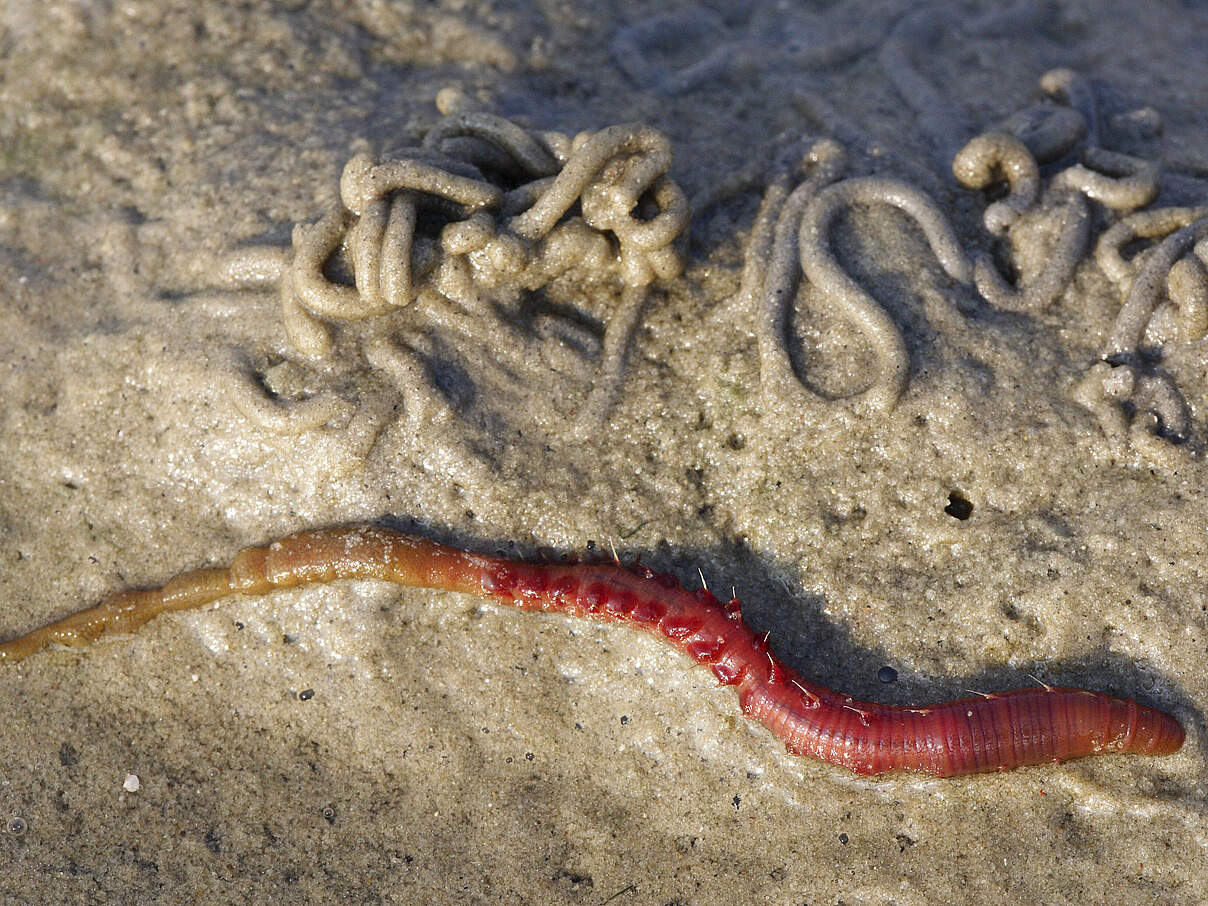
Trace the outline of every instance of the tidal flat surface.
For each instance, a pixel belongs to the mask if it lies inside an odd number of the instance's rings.
[[[784,903],[867,904],[1095,902],[1180,904],[1208,900],[1208,776],[1206,772],[1208,341],[1164,280],[1135,349],[1104,361],[1137,277],[1165,236],[1123,244],[1124,275],[1096,252],[1103,234],[1136,213],[1084,192],[1088,236],[1055,298],[1016,310],[941,266],[917,222],[884,202],[842,205],[819,241],[893,329],[873,332],[817,280],[798,278],[771,315],[756,280],[774,253],[759,243],[761,200],[782,173],[788,191],[809,175],[798,163],[820,139],[839,143],[847,177],[895,180],[925,194],[971,261],[983,254],[1011,289],[1041,280],[1067,226],[1061,177],[1095,147],[1144,163],[1098,167],[1116,182],[1153,171],[1157,194],[1140,212],[1208,206],[1208,12],[1194,3],[1053,3],[821,4],[500,3],[134,3],[8,3],[0,20],[0,634],[6,639],[128,587],[151,585],[298,529],[376,520],[465,546],[525,556],[610,549],[743,600],[745,618],[802,674],[863,699],[920,704],[1043,682],[1129,696],[1174,713],[1188,730],[1184,749],[1170,758],[1110,757],[948,780],[901,775],[872,780],[788,754],[763,728],[742,721],[733,693],[656,641],[623,628],[500,609],[465,597],[358,582],[231,599],[80,650],[47,650],[0,672],[0,901],[18,903]],[[376,318],[330,321],[332,352],[308,358],[290,338],[276,285],[233,287],[228,262],[251,247],[291,248],[291,230],[338,204],[340,174],[351,157],[416,147],[443,118],[434,100],[443,88],[532,132],[580,133],[640,121],[671,140],[673,179],[693,205],[677,278],[654,280],[623,350],[616,393],[597,425],[579,418],[603,374],[617,287],[582,270],[537,291],[483,292],[468,313],[431,298]],[[1039,168],[1040,193],[1015,228],[994,235],[983,215],[1005,192],[962,187],[950,169],[957,150],[1024,111],[1082,118],[1082,131]],[[878,407],[860,396],[888,376],[895,331],[907,358],[901,391]],[[331,408],[323,422],[288,416],[316,398]],[[372,349],[402,350],[418,368],[394,368]]]

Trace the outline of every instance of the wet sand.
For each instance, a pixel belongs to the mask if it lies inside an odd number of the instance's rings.
[[[994,247],[981,222],[987,198],[950,177],[951,148],[1034,102],[1043,73],[1068,66],[1093,80],[1106,146],[1161,166],[1159,207],[1206,203],[1208,14],[1182,5],[1021,4],[1001,20],[955,3],[938,34],[903,26],[901,3],[835,4],[823,13],[734,8],[650,23],[652,4],[573,4],[536,11],[487,2],[433,8],[385,3],[357,7],[123,4],[119,9],[10,3],[0,73],[0,632],[7,638],[127,587],[161,583],[181,570],[228,561],[237,549],[304,528],[377,520],[480,550],[608,549],[742,598],[746,619],[802,674],[861,698],[907,704],[1047,682],[1122,694],[1172,711],[1189,731],[1183,751],[1167,759],[1111,757],[945,781],[905,776],[871,780],[786,754],[763,728],[741,720],[734,694],[654,640],[621,628],[498,609],[463,597],[351,582],[228,601],[80,651],[48,650],[0,673],[0,898],[16,903],[178,902],[785,903],[1186,903],[1208,898],[1204,741],[1208,599],[1204,586],[1206,340],[1164,342],[1154,363],[1185,395],[1193,427],[1186,442],[1109,432],[1077,394],[1112,329],[1123,295],[1087,253],[1067,291],[1041,312],[1003,312],[945,275],[916,226],[880,207],[855,207],[834,221],[835,255],[899,325],[909,354],[909,383],[889,412],[789,403],[763,393],[756,321],[739,294],[744,252],[775,160],[807,138],[836,138],[849,149],[851,175],[903,178],[929,194],[970,253]],[[352,154],[414,145],[439,118],[433,98],[453,85],[496,112],[567,133],[641,120],[672,139],[675,179],[695,202],[683,276],[651,293],[608,423],[580,438],[570,426],[593,386],[606,294],[519,323],[527,353],[509,355],[471,331],[406,312],[442,410],[415,427],[395,382],[358,352],[358,325],[342,325],[332,362],[312,368],[289,345],[276,295],[221,287],[220,264],[239,247],[289,244],[292,225],[319,217]],[[866,340],[807,286],[790,308],[791,364],[830,397],[861,390],[877,358]],[[250,373],[284,399],[331,391],[347,405],[331,422],[288,435],[254,422],[237,403]],[[561,368],[553,322],[579,347],[582,368]],[[710,56],[657,38],[700,34],[714,42]],[[1116,218],[1096,207],[1093,240]]]

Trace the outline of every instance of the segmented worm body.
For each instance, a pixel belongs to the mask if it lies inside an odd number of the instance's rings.
[[[1046,687],[1011,691],[917,708],[860,702],[805,680],[770,653],[766,637],[758,635],[742,620],[738,601],[721,602],[706,589],[686,591],[673,576],[615,564],[531,564],[460,550],[376,526],[299,533],[268,545],[241,550],[229,568],[208,568],[182,574],[159,589],[118,592],[98,605],[0,645],[0,660],[17,661],[51,643],[84,646],[105,633],[131,631],[164,611],[195,608],[232,594],[263,594],[272,590],[345,579],[378,579],[409,586],[455,591],[528,610],[550,611],[607,622],[626,623],[660,637],[713,672],[720,684],[736,687],[743,715],[767,725],[792,754],[809,755],[868,776],[902,770],[947,776],[1011,768],[1110,752],[1156,755],[1173,753],[1183,743],[1184,730],[1172,716],[1135,702],[1088,691]]]

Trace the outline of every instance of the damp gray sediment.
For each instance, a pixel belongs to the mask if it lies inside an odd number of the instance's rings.
[[[1190,901],[1208,899],[1201,769],[1208,603],[1202,585],[1203,467],[1205,126],[1196,106],[1208,23],[1189,5],[967,4],[722,5],[665,11],[638,4],[291,5],[215,3],[188,9],[135,0],[110,17],[81,4],[17,5],[5,17],[0,136],[0,629],[6,638],[126,587],[147,586],[294,530],[375,520],[484,551],[616,551],[737,596],[778,655],[813,679],[876,701],[922,702],[1040,682],[1127,694],[1174,711],[1192,731],[1183,752],[1167,760],[1116,758],[953,781],[857,779],[787,754],[702,673],[640,635],[364,582],[230,599],[80,652],[51,650],[0,673],[0,894],[17,902],[317,901],[747,902]],[[450,209],[419,202],[408,273],[388,253],[406,245],[410,185],[344,203],[339,177],[361,155],[459,174],[469,160],[504,196],[574,150],[575,136],[636,122],[664,137],[673,156],[663,176],[708,205],[708,231],[669,243],[684,268],[624,297],[616,237],[568,229],[562,253],[599,264],[600,283],[554,272],[539,288],[491,288],[447,267],[448,297],[408,298],[436,268]],[[918,222],[882,197],[836,193],[811,215],[823,250],[894,327],[906,356],[881,409],[843,402],[886,370],[886,346],[851,321],[851,306],[802,268],[800,219],[777,233],[778,206],[815,172],[804,158],[822,140],[839,143],[847,160],[832,184],[869,179],[923,193],[970,260],[971,276],[949,273]],[[983,134],[1011,134],[1037,162],[1038,191],[986,220],[1007,184],[962,185],[952,158]],[[452,250],[507,269],[515,243],[480,254],[501,232],[468,217],[447,236]],[[496,228],[532,205],[531,193],[486,207]],[[295,265],[294,225],[304,252],[343,247],[310,271]],[[364,310],[323,307],[333,284]],[[665,207],[647,196],[633,214],[638,227]],[[578,194],[546,237],[583,212]],[[793,287],[768,318],[771,283]],[[330,236],[305,231],[334,209]]]

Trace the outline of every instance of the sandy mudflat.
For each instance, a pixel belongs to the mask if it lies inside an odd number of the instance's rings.
[[[1185,749],[1169,759],[1114,757],[959,779],[859,779],[836,767],[790,757],[764,729],[741,720],[734,695],[652,639],[618,628],[503,610],[461,597],[354,582],[228,601],[80,651],[47,650],[0,674],[0,903],[484,903],[683,904],[1192,903],[1208,900],[1208,806],[1203,714],[1208,704],[1208,466],[1208,340],[1158,336],[1142,366],[1167,377],[1190,409],[1190,436],[1179,444],[1127,425],[1128,407],[1078,401],[1124,298],[1088,252],[1066,292],[1039,312],[1005,312],[946,276],[908,218],[861,205],[837,217],[831,236],[838,260],[884,307],[906,341],[911,377],[896,407],[875,415],[817,397],[801,406],[762,391],[758,333],[738,290],[745,249],[772,163],[803,138],[835,137],[849,149],[849,175],[903,178],[929,194],[971,254],[996,247],[981,221],[987,198],[956,184],[948,168],[956,146],[1037,100],[1043,73],[1068,66],[1092,80],[1101,145],[1160,166],[1159,207],[1208,203],[1208,14],[1201,3],[1024,3],[996,18],[993,4],[952,3],[929,25],[900,19],[907,3],[725,4],[650,23],[662,3],[205,3],[15,3],[0,18],[0,630],[7,638],[128,586],[147,585],[298,529],[378,519],[483,550],[584,550],[591,542],[742,597],[746,616],[801,673],[860,697],[906,704],[1049,681],[1124,694],[1174,712],[1189,730]],[[609,422],[579,439],[569,427],[591,388],[607,297],[474,329],[401,312],[443,408],[416,427],[396,385],[360,355],[361,324],[340,325],[334,359],[318,368],[291,349],[275,293],[225,289],[216,275],[232,249],[289,244],[292,225],[319,217],[352,154],[414,145],[439,119],[434,96],[454,85],[491,111],[569,134],[640,119],[674,142],[673,177],[696,202],[683,276],[651,294]],[[828,398],[861,390],[876,359],[866,339],[807,285],[791,306],[788,335],[796,374]],[[339,417],[296,434],[273,432],[234,404],[251,374],[288,399],[335,393]],[[1092,203],[1093,241],[1119,216]],[[557,367],[569,345],[585,367]]]

